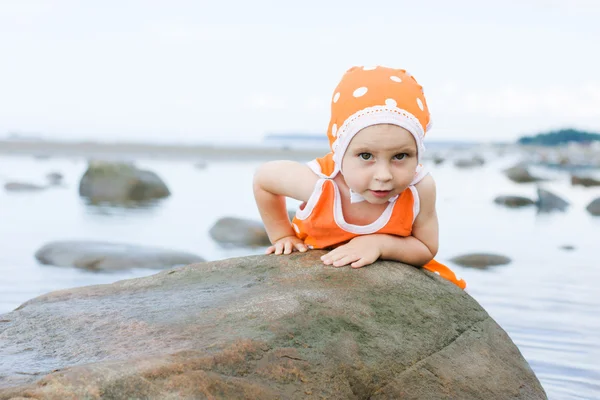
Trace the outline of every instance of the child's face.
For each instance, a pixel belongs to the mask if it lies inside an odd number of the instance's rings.
[[[358,132],[352,139],[342,159],[342,171],[345,182],[353,191],[362,195],[368,203],[379,204],[384,204],[392,197],[400,193],[406,189],[414,178],[417,166],[417,149],[415,141],[410,132],[398,126],[389,124],[379,124],[367,127]]]

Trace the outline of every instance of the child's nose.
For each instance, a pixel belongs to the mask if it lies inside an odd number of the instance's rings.
[[[388,181],[392,179],[392,175],[389,166],[383,163],[380,163],[380,164],[376,166],[376,169],[374,177],[376,181],[384,181],[382,182]]]

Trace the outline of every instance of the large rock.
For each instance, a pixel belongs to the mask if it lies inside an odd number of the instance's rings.
[[[216,221],[209,231],[211,238],[222,245],[229,246],[254,247],[269,246],[270,242],[263,224],[258,221],[248,219],[233,217],[223,217]]]
[[[136,268],[164,269],[169,267],[205,261],[202,257],[188,253],[151,247],[117,243],[86,241],[56,241],[45,245],[35,253],[35,257],[40,263],[50,265],[65,267],[72,267],[100,271],[112,271]]]
[[[463,290],[433,274],[396,262],[379,262],[362,269],[325,267],[319,259],[323,252],[315,251],[284,256],[253,256],[192,265],[146,277],[102,285],[57,291],[30,300],[12,312],[0,316],[0,400],[18,397],[53,399],[177,399],[181,398],[246,399],[443,399],[546,399],[545,393],[533,372],[505,331]]]
[[[79,190],[80,196],[88,199],[92,204],[107,203],[118,205],[124,205],[168,197],[171,193],[165,183],[153,171],[141,170],[130,164],[99,161],[92,161],[80,181]]]
[[[595,216],[600,216],[600,197],[592,201],[586,208],[587,211],[591,214]]]
[[[454,257],[450,261],[454,262],[455,264],[468,267],[481,268],[486,268],[492,266],[504,265],[510,263],[511,259],[505,256],[501,255],[486,253],[473,253]]]

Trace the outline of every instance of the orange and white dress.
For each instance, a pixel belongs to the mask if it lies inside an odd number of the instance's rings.
[[[418,192],[415,185],[428,174],[422,166],[418,169],[412,182],[403,192],[394,198],[390,199],[388,206],[377,220],[367,225],[354,225],[345,221],[342,209],[340,190],[332,177],[335,167],[332,157],[332,152],[324,157],[313,160],[307,164],[320,178],[315,185],[313,192],[307,202],[302,204],[297,211],[292,223],[297,236],[310,248],[317,249],[330,249],[344,244],[353,238],[362,235],[377,233],[395,235],[405,237],[411,235],[413,224],[420,210],[420,204]],[[466,285],[465,281],[459,278],[447,267],[433,260],[422,267],[439,275],[464,289]]]

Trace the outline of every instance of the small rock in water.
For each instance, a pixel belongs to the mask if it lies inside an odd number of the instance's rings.
[[[237,246],[246,246],[253,247],[268,246],[271,244],[263,224],[261,222],[247,219],[232,217],[225,217],[218,220],[209,231],[210,236],[217,242],[224,245]]]
[[[202,257],[189,253],[152,247],[117,243],[86,241],[58,241],[46,244],[35,253],[35,257],[41,264],[65,267],[72,267],[95,271],[110,271],[125,270],[135,268],[164,269],[178,265],[185,265],[205,261]]]
[[[494,199],[494,202],[497,204],[503,205],[510,208],[515,208],[527,206],[536,204],[533,200],[525,197],[519,196],[514,196],[511,195],[507,196],[499,196]]]
[[[591,215],[596,216],[600,216],[600,197],[592,201],[586,208],[586,209]]]
[[[549,191],[537,187],[538,199],[536,204],[540,212],[549,212],[557,210],[560,211],[564,211],[569,205],[569,203],[560,197]]]
[[[600,186],[600,180],[597,180],[591,177],[584,177],[575,175],[571,175],[571,183],[573,186],[578,185],[586,187],[593,187]]]
[[[27,192],[40,191],[46,189],[46,187],[34,184],[29,183],[17,182],[7,182],[4,186],[4,187],[6,191],[19,192]]]
[[[86,198],[93,204],[107,203],[114,205],[127,205],[133,203],[138,203],[168,197],[170,193],[169,189],[155,172],[137,169],[133,164],[96,161],[92,161],[89,165],[87,170],[81,179],[79,189],[80,196]]]
[[[51,172],[46,175],[46,179],[48,180],[49,184],[54,185],[59,185],[62,183],[63,179],[64,178],[62,174],[58,172]]]
[[[514,182],[519,183],[525,183],[541,181],[544,179],[531,175],[527,167],[521,164],[516,165],[504,171],[507,177]]]
[[[455,257],[449,260],[456,264],[467,267],[484,268],[491,266],[505,265],[511,262],[511,259],[505,256],[501,255],[485,253],[475,253],[471,254],[468,254]]]
[[[560,247],[560,249],[568,251],[572,251],[576,249],[575,248],[573,245],[564,245]]]
[[[454,165],[459,168],[469,168],[476,167],[484,165],[485,161],[484,159],[478,156],[474,156],[470,158],[460,159],[458,159],[454,161]]]

